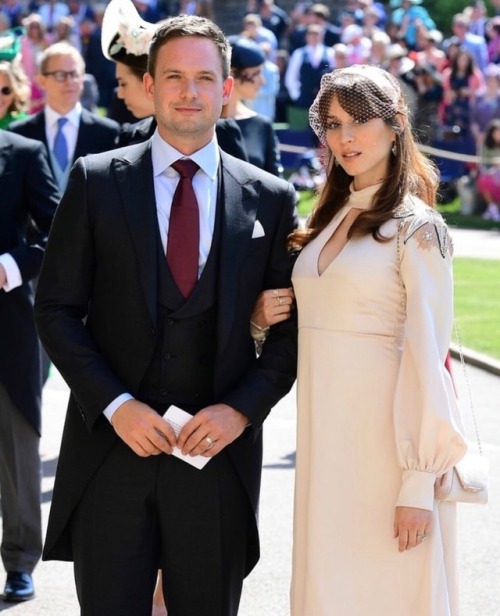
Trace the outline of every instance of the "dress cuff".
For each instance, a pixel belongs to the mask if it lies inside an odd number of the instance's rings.
[[[435,474],[423,471],[409,470],[404,470],[402,474],[402,484],[396,506],[420,508],[432,511],[434,508],[434,486],[436,478]]]

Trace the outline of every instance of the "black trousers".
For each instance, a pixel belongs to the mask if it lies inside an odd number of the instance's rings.
[[[200,470],[172,456],[163,455],[140,458],[121,441],[113,449],[90,483],[79,504],[71,522],[76,587],[82,616],[151,616],[152,597],[159,568],[163,570],[164,593],[170,616],[237,616],[244,574],[247,535],[250,524],[251,508],[246,494],[227,454],[223,451]]]

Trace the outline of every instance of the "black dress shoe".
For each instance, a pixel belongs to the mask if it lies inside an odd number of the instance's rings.
[[[7,602],[20,602],[27,601],[33,598],[35,594],[34,587],[31,574],[23,572],[8,572],[4,591],[3,600]]]

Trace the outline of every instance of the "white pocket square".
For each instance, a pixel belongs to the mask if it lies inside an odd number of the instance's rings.
[[[252,234],[252,239],[263,237],[265,236],[264,228],[263,227],[259,220],[256,220],[254,226]]]

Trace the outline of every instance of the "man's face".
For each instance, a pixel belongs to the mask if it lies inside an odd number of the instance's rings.
[[[220,117],[222,106],[228,102],[234,81],[230,77],[224,81],[222,77],[222,64],[218,50],[214,43],[206,38],[192,36],[173,39],[161,47],[158,52],[155,75],[145,74],[146,93],[153,99],[159,132],[163,139],[185,154],[190,154],[206,145],[213,137],[216,122]]]
[[[58,112],[63,114],[73,109],[79,100],[83,89],[83,79],[82,68],[76,60],[76,59],[68,55],[58,55],[50,58],[43,74],[38,77],[39,84],[46,91],[46,101],[48,105]]]

